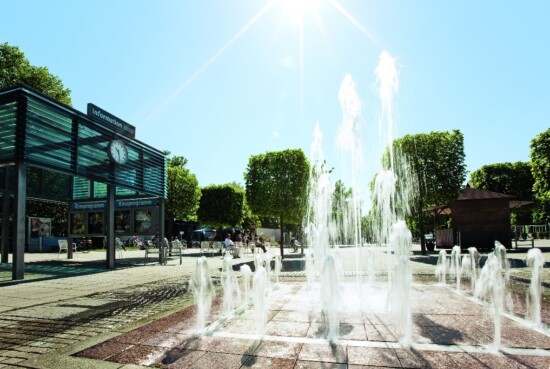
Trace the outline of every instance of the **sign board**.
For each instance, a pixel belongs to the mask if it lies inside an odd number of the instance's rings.
[[[141,199],[135,199],[115,200],[115,209],[122,208],[150,207],[158,206],[158,202],[156,198],[145,198]],[[75,202],[70,204],[70,211],[77,211],[102,210],[107,208],[107,201],[92,201],[90,202]]]
[[[30,238],[49,237],[51,236],[51,218],[33,217],[29,217],[29,224]]]
[[[123,134],[128,137],[135,138],[135,127],[126,122],[91,103],[88,103],[87,108],[87,115],[91,117],[95,121],[101,123],[105,126],[109,128],[113,129]]]

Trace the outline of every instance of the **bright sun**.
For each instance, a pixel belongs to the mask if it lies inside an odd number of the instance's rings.
[[[282,0],[283,3],[285,16],[290,20],[290,22],[296,25],[301,25],[303,21],[304,16],[308,13],[315,12],[317,0]]]

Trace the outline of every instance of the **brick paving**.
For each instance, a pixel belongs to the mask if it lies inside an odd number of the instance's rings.
[[[153,263],[142,266],[142,252],[126,252],[119,268],[114,270],[103,270],[102,254],[96,255],[79,253],[75,260],[67,261],[54,255],[37,254],[29,256],[31,260],[27,268],[28,272],[26,281],[0,283],[0,368],[56,368],[71,367],[132,368],[130,360],[115,361],[95,360],[72,356],[75,352],[79,352],[111,338],[161,320],[170,313],[184,311],[191,302],[187,289],[189,276],[193,269],[197,255],[187,255],[180,267],[178,260],[171,260],[167,266],[160,266]],[[277,357],[273,358],[249,354],[239,356],[235,362],[248,367],[284,367],[305,368],[316,367],[310,362]],[[416,276],[433,275],[433,262],[413,262],[413,269]],[[214,357],[203,359],[205,363],[215,363],[225,359],[229,363],[236,354],[218,353],[210,352]],[[283,280],[292,283],[305,280],[305,273],[298,271],[284,273]],[[377,340],[390,336],[392,332],[376,330],[369,326],[364,330]],[[470,363],[471,358],[447,353],[440,362],[451,359],[453,363]],[[221,261],[219,257],[213,256],[208,258],[214,276],[218,277]],[[413,366],[417,365],[408,353],[403,353],[393,348],[401,366],[409,358]],[[358,368],[376,364],[376,362],[357,364],[352,360],[347,363],[348,368]],[[528,270],[518,269],[513,273],[522,278],[529,278]],[[252,262],[252,256],[246,255],[239,262]],[[335,362],[321,367],[340,367],[341,362]],[[353,270],[353,261],[346,262],[346,270]],[[422,359],[424,364],[431,362],[431,356]],[[310,348],[302,352],[303,358],[314,354],[306,354]],[[549,281],[547,268],[544,275],[544,281]],[[363,350],[352,346],[351,353]],[[482,355],[476,362],[484,363]],[[440,353],[435,352],[432,356],[441,357]],[[198,360],[199,352],[192,355]],[[535,360],[532,367],[539,367]],[[387,357],[387,363],[394,359]],[[289,259],[291,267],[294,261]],[[126,354],[132,356],[132,350]]]

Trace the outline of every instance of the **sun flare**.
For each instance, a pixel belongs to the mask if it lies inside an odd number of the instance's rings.
[[[315,12],[317,4],[317,0],[282,0],[285,16],[291,23],[297,25],[301,25],[306,14]]]

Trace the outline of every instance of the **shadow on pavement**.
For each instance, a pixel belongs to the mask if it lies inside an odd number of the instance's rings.
[[[105,272],[111,271],[114,269],[106,269],[106,260],[94,260],[86,261],[62,259],[58,260],[52,260],[29,262],[25,263],[25,279],[21,280],[12,280],[12,263],[6,263],[0,264],[0,287],[44,280],[58,279]],[[122,269],[143,266],[143,258],[126,258],[124,259],[117,259],[115,263],[116,269]],[[159,262],[151,258],[151,262]]]

